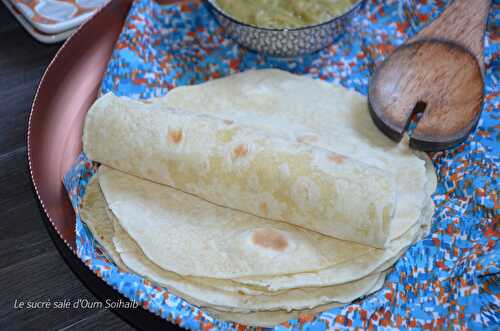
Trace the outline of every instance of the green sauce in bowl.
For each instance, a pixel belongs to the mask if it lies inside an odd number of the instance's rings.
[[[280,29],[291,28],[297,28],[319,24],[342,14],[358,1],[352,0],[213,0],[214,3],[227,14],[237,20],[247,24],[267,28],[276,28]]]

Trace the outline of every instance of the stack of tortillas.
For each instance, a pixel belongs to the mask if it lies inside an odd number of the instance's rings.
[[[366,98],[353,91],[321,81],[276,70],[259,70],[242,73],[198,85],[175,88],[162,98],[139,101],[107,94],[97,100],[87,115],[83,137],[84,151],[89,158],[100,163],[98,173],[87,186],[81,209],[81,217],[117,266],[152,280],[217,317],[250,325],[267,326],[350,302],[380,289],[387,271],[412,243],[422,237],[428,227],[433,211],[431,195],[436,185],[436,177],[427,156],[414,154],[405,142],[395,144],[378,131],[369,117]]]

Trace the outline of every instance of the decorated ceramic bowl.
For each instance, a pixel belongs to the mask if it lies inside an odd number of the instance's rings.
[[[336,37],[343,33],[346,26],[357,13],[361,7],[362,1],[356,1],[340,15],[318,24],[295,28],[274,28],[262,27],[245,23],[236,19],[223,11],[217,4],[215,0],[207,0],[206,4],[225,31],[230,37],[243,46],[257,52],[272,56],[281,57],[292,57],[309,54],[324,48],[334,42]]]

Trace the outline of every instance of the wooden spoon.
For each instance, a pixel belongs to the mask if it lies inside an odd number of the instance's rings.
[[[479,119],[483,101],[483,76],[484,72],[483,39],[486,22],[491,0],[455,0],[435,21],[425,28],[407,43],[399,48],[377,68],[370,83],[368,97],[371,116],[378,128],[393,140],[400,141],[409,124],[413,114],[424,112],[410,136],[410,147],[421,150],[434,151],[450,148],[464,141]]]

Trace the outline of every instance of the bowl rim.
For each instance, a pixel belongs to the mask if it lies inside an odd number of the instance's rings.
[[[215,4],[215,0],[205,0],[210,9],[216,12],[233,23],[243,26],[266,31],[275,32],[290,32],[306,30],[315,28],[330,24],[347,16],[351,14],[360,7],[364,0],[359,0],[355,3],[347,10],[343,13],[339,15],[325,21],[312,25],[308,25],[299,27],[291,28],[278,28],[264,27],[243,22],[231,16],[224,11]]]

